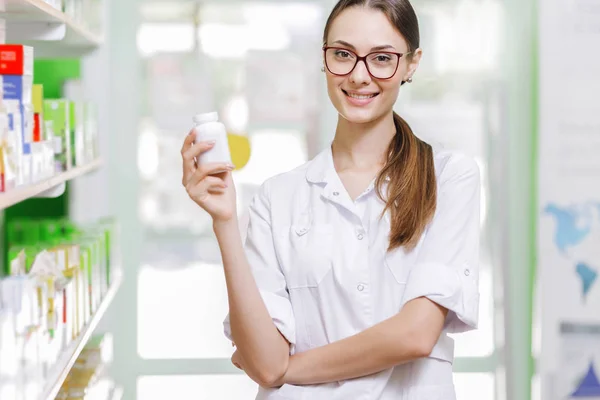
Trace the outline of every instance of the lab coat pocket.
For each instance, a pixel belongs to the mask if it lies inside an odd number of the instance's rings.
[[[318,287],[321,282],[332,268],[333,226],[328,224],[317,224],[315,225],[291,225],[289,232],[288,250],[287,258],[289,262],[286,271],[286,278],[289,289],[313,288]]]
[[[410,270],[411,260],[409,255],[405,254],[404,249],[401,248],[386,252],[384,259],[384,262],[387,268],[395,280],[399,284],[406,284]]]

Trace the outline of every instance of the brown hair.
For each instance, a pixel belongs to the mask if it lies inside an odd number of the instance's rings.
[[[394,120],[396,134],[390,144],[386,164],[377,178],[376,185],[378,196],[387,203],[383,213],[391,211],[391,226],[389,250],[401,247],[412,249],[418,242],[427,225],[433,217],[436,207],[437,193],[433,151],[430,145],[416,137],[410,127],[404,119],[394,112]],[[340,0],[335,6],[327,21],[322,41],[326,42],[332,22],[347,8],[358,6],[369,7],[383,12],[407,42],[410,53],[420,47],[420,38],[418,20],[415,12],[409,0]],[[382,186],[389,177],[387,197],[382,196]]]

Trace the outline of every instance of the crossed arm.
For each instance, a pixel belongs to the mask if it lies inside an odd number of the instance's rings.
[[[250,377],[259,376],[258,383],[265,387],[277,387],[285,383],[303,385],[333,382],[370,375],[429,355],[441,334],[449,308],[463,321],[452,328],[458,333],[477,325],[477,272],[480,222],[480,172],[474,160],[456,155],[444,168],[440,181],[436,214],[431,223],[418,260],[419,268],[412,271],[406,289],[411,294],[403,294],[409,300],[396,315],[364,331],[340,341],[289,357],[289,344],[273,322],[248,271],[249,267],[237,242],[234,249],[221,239],[224,259],[230,304],[232,338],[240,350],[234,354],[233,361],[246,371]],[[265,266],[276,265],[277,261],[272,246],[257,247],[255,242],[250,241],[249,254],[260,282],[267,292],[280,291],[286,284],[281,271],[265,273]],[[254,208],[254,223],[247,237],[271,238],[268,195],[264,195]],[[435,284],[429,284],[435,275]]]
[[[356,378],[373,374],[416,359],[429,356],[441,333],[448,310],[426,298],[418,298],[407,303],[398,314],[364,331],[340,341],[291,356],[285,374],[269,386],[276,387],[286,384],[303,385],[325,383]],[[232,359],[237,366],[244,369],[244,361],[237,352]]]

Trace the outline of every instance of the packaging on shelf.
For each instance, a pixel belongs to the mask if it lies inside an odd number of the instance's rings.
[[[64,340],[63,345],[66,347],[70,345],[72,341],[77,338],[77,330],[75,321],[76,309],[76,289],[74,280],[70,280],[64,287],[62,292],[63,296],[64,305],[63,326],[65,330]]]
[[[3,78],[4,96],[3,100],[8,114],[9,128],[9,134],[13,140],[17,145],[17,161],[16,184],[18,186],[30,183],[31,179],[31,143],[33,140],[33,108],[31,104],[23,103],[23,99],[31,101],[31,88],[24,90],[30,95],[22,95],[23,91],[20,80],[21,76],[13,76],[5,75]]]
[[[32,90],[32,101],[34,116],[33,141],[36,142],[40,142],[45,139],[43,121],[43,113],[44,103],[43,105],[44,98],[43,85],[38,84],[34,84]]]
[[[14,317],[15,329],[16,336],[25,337],[36,327],[40,324],[38,316],[40,314],[36,311],[37,301],[37,286],[35,280],[25,275],[7,277],[2,279],[2,289],[1,293],[2,297],[1,301],[5,309],[12,313]]]
[[[34,51],[33,47],[15,44],[0,44],[0,74],[4,75],[33,76],[34,56]]]
[[[10,113],[18,113],[22,122],[18,127],[20,129],[24,147],[33,141],[33,128],[34,112],[32,103],[33,76],[9,75],[3,75],[3,98],[5,105]]]
[[[17,179],[18,164],[18,140],[15,134],[15,131],[11,130],[9,124],[9,117],[7,109],[4,107],[4,103],[0,100],[0,192],[5,192],[15,187]],[[0,80],[3,78],[0,74]]]
[[[85,100],[84,88],[81,80],[77,79],[69,79],[64,82],[62,88],[65,97],[71,100],[70,114],[71,118],[70,122],[71,134],[71,149],[73,158],[72,163],[77,166],[92,162],[97,156],[98,151],[97,138],[97,123],[96,110],[93,104]]]
[[[11,276],[24,275],[26,272],[26,257],[24,248],[21,246],[14,246],[9,248],[8,255],[8,275]]]
[[[0,46],[0,73],[2,77],[2,86],[3,90],[2,97],[8,116],[9,133],[12,143],[16,143],[16,155],[14,159],[16,163],[15,180],[15,185],[18,186],[30,183],[31,179],[32,158],[30,145],[33,141],[34,119],[34,112],[32,104],[34,50],[31,46],[17,45],[4,45]]]
[[[72,167],[71,146],[70,110],[69,101],[65,99],[46,99],[44,102],[44,116],[46,120],[51,121],[54,138],[55,161],[57,172],[64,172]]]
[[[71,162],[73,166],[81,166],[86,163],[85,154],[84,116],[84,103],[77,101],[70,101],[69,104],[70,108],[71,152]]]
[[[34,84],[32,92],[33,119],[32,121],[33,127],[31,149],[31,183],[50,178],[55,172],[54,153],[54,144],[52,136],[53,131],[47,129],[47,125],[44,120],[44,108],[43,85]],[[50,121],[49,125],[52,125],[52,121]]]
[[[107,271],[106,281],[108,286],[112,285],[113,279],[111,273],[121,266],[120,252],[118,250],[118,244],[120,240],[120,227],[116,218],[110,217],[106,217],[99,220],[97,224],[100,229],[104,232],[105,237],[106,261],[106,265],[112,266]]]
[[[12,383],[16,377],[16,374],[19,369],[18,363],[19,363],[17,339],[15,333],[16,332],[13,315],[9,310],[0,307],[0,375],[3,379],[0,379],[0,393],[3,393],[3,389],[9,392],[11,388],[7,387],[2,386],[12,384]],[[3,284],[0,281],[0,292]]]
[[[74,366],[65,380],[56,399],[82,400],[89,399],[100,399],[108,398],[114,389],[114,382],[107,381],[103,376],[103,372],[107,363],[111,361],[110,356],[113,350],[112,340],[110,335],[94,335],[88,342],[75,362]]]
[[[19,105],[32,105],[33,87],[33,75],[3,75],[3,96],[4,100],[16,100]]]
[[[32,178],[32,182],[36,182],[47,179],[53,176],[55,171],[54,152],[54,146],[52,141],[42,141],[40,142],[35,142],[31,144],[31,157],[32,161],[31,163],[32,167],[31,172]]]
[[[102,220],[88,226],[80,226],[66,219],[49,219],[45,220],[24,218],[19,220],[12,220],[7,223],[6,240],[8,245],[7,264],[12,275],[0,280],[0,376],[4,366],[19,365],[11,371],[19,371],[12,381],[23,387],[41,389],[66,348],[80,336],[104,297],[107,285],[112,274],[111,265],[116,256],[112,255],[115,247],[116,223],[111,219]],[[83,384],[82,377],[89,376],[98,348],[92,343],[73,369],[84,373],[64,384],[69,396],[88,392]],[[10,332],[12,354],[3,348],[6,329]],[[5,322],[7,317],[11,320],[9,326]]]

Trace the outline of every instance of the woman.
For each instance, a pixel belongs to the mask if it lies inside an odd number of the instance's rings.
[[[335,7],[325,27],[323,55],[329,95],[340,116],[332,145],[307,164],[266,181],[250,205],[250,219],[245,252],[242,246],[236,214],[235,192],[230,172],[232,165],[195,165],[194,157],[211,148],[209,143],[193,144],[193,136],[188,136],[183,147],[184,183],[191,198],[211,215],[223,259],[230,310],[224,329],[238,349],[231,360],[261,386],[258,399],[369,399],[455,400],[452,376],[453,342],[446,334],[476,329],[478,312],[479,171],[473,159],[447,151],[435,151],[414,135],[405,121],[392,110],[402,84],[411,81],[421,58],[417,17],[408,0],[341,0]]]

